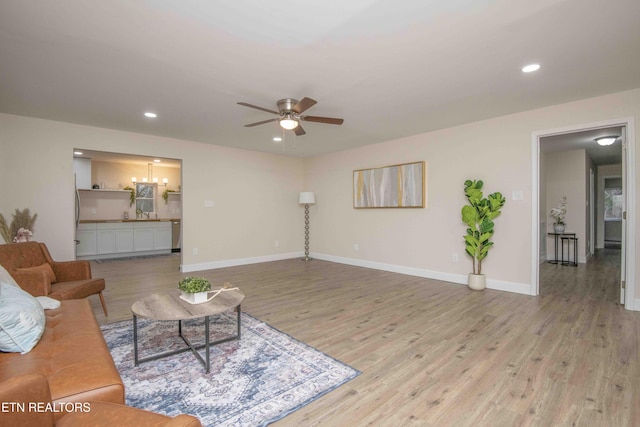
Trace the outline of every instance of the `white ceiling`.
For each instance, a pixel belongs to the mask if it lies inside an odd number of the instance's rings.
[[[385,141],[487,118],[640,87],[640,0],[425,0],[407,1],[375,0],[278,2],[261,0],[210,1],[200,0],[65,0],[47,1],[0,0],[0,112],[298,156],[311,156]],[[288,131],[284,143],[273,143],[272,137],[283,133],[275,123],[245,129],[244,124],[271,118],[270,114],[236,105],[240,101],[274,109],[279,98],[307,96],[318,101],[306,114],[345,118],[343,126],[304,122],[307,135],[296,137]],[[543,66],[537,73],[522,74],[521,67],[535,61]],[[157,111],[157,120],[144,119],[143,111]]]
[[[622,163],[622,139],[627,131],[620,127],[605,128],[588,130],[545,137],[540,139],[540,150],[545,153],[581,149],[585,150],[596,166],[609,165],[617,165]],[[616,136],[617,138],[613,144],[608,146],[599,146],[594,139],[606,136]]]

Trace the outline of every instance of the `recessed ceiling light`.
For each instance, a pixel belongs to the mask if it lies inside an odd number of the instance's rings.
[[[611,145],[616,141],[617,137],[618,136],[607,136],[605,137],[600,137],[595,139],[595,140],[599,145],[603,146],[607,146]]]
[[[144,115],[145,117],[150,118],[156,118],[157,116],[157,114],[152,112],[145,112]]]
[[[527,73],[533,72],[538,70],[539,68],[540,70],[540,65],[538,64],[530,64],[528,65],[527,65],[522,68],[522,72]]]
[[[280,137],[275,137],[274,136],[273,141],[277,142],[281,142],[282,140],[282,138]]]
[[[83,155],[83,152],[79,151],[74,151],[74,155]]]
[[[153,161],[156,163],[160,163],[162,161],[159,159],[154,159]]]

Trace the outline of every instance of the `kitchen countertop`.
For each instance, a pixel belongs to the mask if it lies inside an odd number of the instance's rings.
[[[79,223],[83,224],[86,223],[110,223],[133,222],[168,222],[181,221],[181,218],[170,218],[148,219],[114,219],[92,220],[79,220]]]

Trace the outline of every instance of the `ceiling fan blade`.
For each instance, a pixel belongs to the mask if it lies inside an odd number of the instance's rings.
[[[279,115],[279,112],[261,107],[246,103],[242,102],[238,102],[237,104],[243,106],[267,112],[274,114]]]
[[[301,116],[300,119],[305,121],[322,123],[329,124],[339,125],[343,124],[344,120],[345,119],[339,118],[320,117],[316,116]]]
[[[298,125],[294,130],[293,130],[296,136],[301,136],[306,134],[305,130],[304,130],[300,124],[299,122]]]
[[[295,113],[300,114],[317,103],[318,102],[310,98],[305,97],[295,105],[292,109]]]
[[[270,119],[245,125],[243,126],[247,127],[252,127],[268,123],[277,121],[280,119],[278,118],[272,118],[274,119]]]

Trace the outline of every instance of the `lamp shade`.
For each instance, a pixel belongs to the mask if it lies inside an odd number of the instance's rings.
[[[300,192],[299,197],[299,203],[302,204],[315,204],[315,194],[312,192]]]

